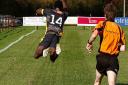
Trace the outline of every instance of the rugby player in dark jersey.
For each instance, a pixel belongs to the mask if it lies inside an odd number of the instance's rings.
[[[37,59],[42,56],[43,56],[43,51],[48,48],[49,48],[50,58],[52,62],[54,62],[58,56],[58,54],[56,52],[56,46],[58,42],[59,44],[59,41],[62,35],[63,31],[63,26],[66,19],[68,15],[67,9],[67,5],[65,1],[66,0],[59,0],[55,1],[54,9],[44,9],[40,8],[36,10],[36,14],[38,15],[42,15],[46,16],[47,25],[46,30],[47,28],[46,33],[43,39],[40,43],[36,50],[34,57]]]

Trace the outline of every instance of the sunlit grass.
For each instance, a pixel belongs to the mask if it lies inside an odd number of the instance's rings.
[[[95,65],[96,63],[95,56],[97,53],[99,43],[98,42],[98,37],[94,43],[94,49],[90,55],[85,49],[85,46],[88,39],[90,35],[91,30],[90,29],[85,27],[84,29],[80,27],[70,26],[65,26],[64,35],[61,40],[61,44],[62,52],[58,58],[55,63],[52,63],[49,58],[49,55],[45,58],[41,57],[39,60],[35,60],[33,57],[34,52],[36,48],[39,43],[42,36],[43,36],[44,32],[45,31],[43,27],[41,27],[34,33],[25,38],[18,43],[13,46],[6,51],[0,54],[0,85],[93,85],[93,84],[95,77]],[[122,53],[119,55],[120,65],[120,69],[118,77],[117,85],[128,85],[127,78],[128,80],[128,73],[127,75],[128,69],[128,62],[127,64],[128,58],[127,56],[128,54],[127,50],[126,52]],[[18,36],[17,32],[7,34],[11,37],[7,38],[11,41],[12,38],[16,39],[23,34],[29,32],[34,29],[32,28],[28,29],[28,27],[27,27],[22,30],[21,34]],[[107,85],[107,78],[104,78],[102,84],[103,85]],[[4,43],[9,44],[6,39],[2,38],[6,42]],[[124,29],[125,33],[126,31],[127,33],[128,29]],[[18,32],[22,29],[17,29]],[[128,37],[128,35],[126,32],[126,37]],[[3,47],[6,45],[4,44],[3,43]],[[2,47],[2,43],[0,46]],[[13,35],[15,35],[16,36],[11,36]],[[1,35],[4,36],[4,34]]]

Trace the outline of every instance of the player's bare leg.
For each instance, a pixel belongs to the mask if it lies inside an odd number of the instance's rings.
[[[102,82],[103,75],[101,74],[96,70],[96,78],[94,82],[94,85],[101,85],[101,80]]]
[[[50,56],[50,60],[53,62],[55,62],[56,58],[57,60],[58,55],[56,53],[56,49],[55,48],[51,48],[50,46],[49,50]]]
[[[116,85],[116,78],[117,76],[115,72],[111,71],[107,71],[108,80],[108,84],[111,85]]]
[[[43,55],[44,46],[38,46],[34,55],[34,58],[37,59]]]

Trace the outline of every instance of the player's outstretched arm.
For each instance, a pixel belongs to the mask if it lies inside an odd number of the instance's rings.
[[[92,43],[96,38],[98,34],[98,30],[95,30],[91,35],[89,41],[88,39],[88,43]]]
[[[88,51],[92,51],[91,50],[93,46],[92,44],[94,40],[95,40],[98,34],[98,31],[96,30],[91,34],[90,38],[87,43],[86,48]]]
[[[40,8],[36,10],[36,15],[43,15],[44,9]]]
[[[67,0],[60,0],[62,1],[63,9],[66,10],[68,9],[67,2]]]

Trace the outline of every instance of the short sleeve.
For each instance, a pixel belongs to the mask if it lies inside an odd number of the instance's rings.
[[[43,12],[44,17],[45,16],[52,11],[50,10],[52,9],[44,9]]]
[[[103,21],[100,21],[95,27],[92,31],[96,30],[101,31],[103,30]]]
[[[98,29],[103,27],[103,21],[100,21],[95,27],[95,29]]]

